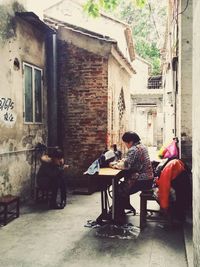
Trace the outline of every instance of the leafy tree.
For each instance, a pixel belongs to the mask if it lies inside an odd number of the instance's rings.
[[[152,64],[152,75],[160,74],[161,71],[160,66],[160,48],[162,47],[164,38],[164,34],[166,22],[166,5],[165,1],[155,0],[88,0],[84,7],[88,14],[94,17],[98,16],[100,14],[100,10],[104,10],[111,15],[120,19],[126,22],[131,26],[137,54],[148,61]]]
[[[121,1],[119,0],[87,0],[85,5],[84,6],[84,10],[91,16],[95,17],[99,16],[100,12],[102,9],[106,11],[112,11],[119,5]],[[139,7],[143,7],[145,5],[146,1],[147,0],[131,0],[131,2],[135,4],[135,5]]]
[[[115,16],[122,20],[126,22],[131,26],[137,54],[148,61],[152,64],[152,75],[157,75],[161,72],[160,49],[162,46],[164,41],[164,37],[166,22],[166,1],[154,0],[148,0],[143,8],[138,8],[132,4],[132,1],[126,0],[122,0],[119,5],[115,12]]]

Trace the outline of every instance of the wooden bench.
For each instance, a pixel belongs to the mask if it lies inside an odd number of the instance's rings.
[[[19,217],[19,204],[20,198],[17,196],[8,195],[0,197],[0,223],[4,225],[8,224],[7,223],[15,218]]]
[[[157,213],[160,211],[158,210],[148,209],[147,206],[147,202],[150,201],[158,201],[154,198],[153,193],[153,191],[152,190],[148,190],[146,191],[142,191],[140,195],[140,228],[143,229],[146,225],[147,220],[150,220],[155,221],[155,217],[147,217],[148,213],[148,212],[153,213]]]

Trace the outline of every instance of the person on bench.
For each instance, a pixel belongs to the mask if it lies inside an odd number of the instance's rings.
[[[125,145],[128,149],[126,156],[120,161],[110,164],[110,167],[118,169],[124,170],[124,181],[119,184],[117,191],[118,198],[117,211],[117,217],[119,217],[119,223],[123,223],[124,215],[124,210],[129,200],[130,195],[142,190],[148,190],[152,188],[153,178],[153,171],[150,159],[147,148],[140,142],[140,138],[137,133],[130,131],[124,133],[122,139]]]
[[[65,207],[66,203],[66,191],[65,176],[65,172],[64,170],[69,166],[64,164],[64,160],[63,153],[60,149],[56,148],[48,155],[43,155],[41,158],[42,163],[37,174],[37,184],[39,188],[46,190],[50,190],[51,192],[51,197],[49,205],[50,209],[62,209]],[[59,189],[60,189],[61,197],[61,201],[58,205],[57,200],[57,194]]]

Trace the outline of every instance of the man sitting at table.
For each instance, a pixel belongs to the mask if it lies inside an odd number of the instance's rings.
[[[116,206],[117,208],[116,213],[117,221],[120,225],[124,223],[125,215],[124,210],[126,207],[130,195],[142,190],[148,190],[152,188],[153,178],[153,171],[150,159],[147,148],[140,142],[140,138],[137,133],[130,131],[124,133],[122,139],[125,145],[128,149],[126,156],[122,160],[110,164],[110,167],[118,169],[125,170],[124,181],[119,184],[117,190],[117,195]]]

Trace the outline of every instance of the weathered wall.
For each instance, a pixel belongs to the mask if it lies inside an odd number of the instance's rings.
[[[131,86],[131,92],[132,94],[136,93],[145,93],[147,89],[149,74],[149,72],[150,64],[143,59],[137,56],[136,57],[132,64],[135,70],[136,70],[136,74],[132,77]]]
[[[147,87],[148,83],[149,73],[150,64],[141,58],[136,56],[136,60],[132,63],[137,73],[133,75],[131,82],[131,104],[130,129],[138,133],[143,143],[148,146],[157,146],[159,147],[163,140],[162,136],[163,132],[162,133],[163,127],[163,99],[162,95],[163,91],[162,89],[148,89]]]
[[[24,196],[30,195],[30,185],[34,177],[33,167],[34,159],[33,151],[32,150],[34,145],[39,142],[45,142],[47,129],[46,126],[46,102],[45,100],[44,113],[44,124],[25,124],[23,116],[23,100],[24,95],[23,90],[23,71],[22,66],[24,61],[37,66],[44,70],[45,56],[44,35],[35,28],[16,17],[14,21],[15,29],[15,33],[13,37],[2,41],[0,48],[1,59],[0,72],[1,89],[0,90],[0,145],[0,194],[11,193]],[[14,67],[14,61],[16,58],[19,62],[19,68]],[[46,98],[46,92],[44,95],[44,101]]]
[[[178,76],[177,72],[178,72],[177,64],[175,65],[173,64],[173,60],[178,57],[178,44],[177,37],[178,39],[177,33],[178,35],[177,28],[177,20],[173,19],[175,14],[177,13],[177,0],[173,1],[169,0],[168,11],[168,22],[165,39],[166,38],[162,56],[163,56],[163,74],[162,72],[163,78],[163,106],[164,120],[163,137],[164,145],[168,143],[176,136],[180,137],[177,129],[179,129],[179,120],[178,122],[179,114],[179,107],[177,99],[177,89],[178,81],[177,83]]]
[[[130,129],[130,83],[131,77],[123,67],[119,65],[116,59],[112,56],[109,57],[108,72],[108,92],[109,96],[108,107],[108,147],[114,144],[118,144],[118,148],[122,149],[122,142],[121,138],[124,132]],[[124,107],[123,105],[124,102]]]
[[[163,74],[164,78],[164,142],[168,142],[175,136],[179,137],[180,145],[181,158],[185,160],[191,168],[192,164],[192,122],[191,118],[192,114],[192,1],[183,0],[181,1],[169,1],[168,24],[168,28],[166,38],[167,39],[165,48],[167,52],[166,55]],[[173,15],[178,13],[176,20]]]
[[[193,124],[192,131],[193,144],[192,142],[193,148],[192,162],[193,184],[193,233],[194,263],[194,267],[200,266],[200,248],[199,244],[200,236],[200,200],[199,202],[200,196],[200,153],[200,124],[198,123],[198,119],[200,116],[200,104],[199,106],[200,92],[199,88],[200,80],[200,51],[199,47],[200,41],[200,32],[199,28],[200,22],[200,4],[199,0],[194,0],[193,3],[193,106],[192,104],[193,112],[192,120]]]
[[[181,157],[186,160],[191,167],[192,163],[192,118],[191,120],[192,114],[192,25],[193,21],[192,14],[192,1],[189,1],[188,6],[184,13],[179,16],[179,20],[180,22],[179,26],[181,37],[179,40],[179,84],[179,99],[178,99],[180,107],[179,114],[177,114],[179,119],[179,134],[181,137]],[[182,0],[180,3],[180,11],[184,9],[187,3],[187,0]]]
[[[108,112],[108,59],[102,55],[99,55],[93,52],[93,49],[100,49],[100,44],[97,39],[92,47],[92,40],[89,38],[79,36],[80,41],[78,44],[84,48],[77,47],[77,36],[69,33],[66,29],[60,29],[58,36],[58,64],[59,68],[58,72],[59,88],[59,104],[60,123],[59,132],[61,144],[64,150],[66,161],[71,165],[71,172],[79,173],[87,169],[94,159],[100,156],[106,145]],[[102,54],[104,53],[102,45]]]
[[[131,130],[132,130],[138,133],[143,143],[148,146],[153,146],[160,147],[163,142],[163,102],[162,89],[157,89],[159,90],[154,89],[152,90],[148,89],[145,94],[144,92],[139,94],[133,94],[131,97],[132,101],[131,106],[131,122],[132,120]]]
[[[168,59],[170,63],[169,67],[166,69],[164,69],[163,76],[164,81],[163,94],[163,106],[164,120],[163,135],[163,139],[164,143],[169,143],[177,134],[175,122],[175,117],[177,109],[175,101],[176,95],[176,94],[173,81],[174,70],[173,72],[171,64],[172,59],[170,56]],[[171,49],[170,46],[169,49]]]

